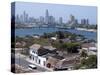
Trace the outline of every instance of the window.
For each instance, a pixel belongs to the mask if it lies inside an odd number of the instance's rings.
[[[37,64],[38,60],[37,62],[38,57],[35,56],[35,61]]]
[[[47,67],[50,68],[51,66],[50,62],[49,64],[48,62]]]
[[[44,63],[44,67],[46,63],[45,64],[45,60],[43,63]]]
[[[33,59],[34,61],[34,57],[33,55]]]
[[[38,62],[40,65],[40,58]]]
[[[30,54],[29,58],[31,59],[32,56]]]

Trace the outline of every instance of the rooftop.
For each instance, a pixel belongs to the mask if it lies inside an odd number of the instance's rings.
[[[30,46],[30,48],[33,48],[37,50],[42,46],[38,44],[32,44],[34,45]]]
[[[91,47],[96,47],[96,44],[92,43],[86,43],[82,44],[82,47],[88,48]]]
[[[43,46],[44,49],[47,49],[52,51],[56,49],[57,48],[55,48],[51,46]]]
[[[48,58],[53,58],[59,60],[65,59],[64,58],[64,57],[59,55],[55,53],[56,54],[52,53],[49,53],[42,56]]]
[[[72,41],[68,38],[64,38],[66,39],[60,39],[64,42],[70,42]]]
[[[72,67],[79,63],[80,63],[80,59],[74,58],[70,58],[72,59],[64,59],[59,62],[54,66],[57,68],[65,68]]]

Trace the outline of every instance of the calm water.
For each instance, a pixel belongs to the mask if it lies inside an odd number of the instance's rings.
[[[41,34],[48,33],[58,31],[59,31],[59,29],[55,28],[32,28],[28,29],[16,29],[15,31],[15,35],[18,36],[23,36],[36,34],[43,35]],[[97,39],[97,32],[81,31],[82,30],[70,29],[60,29],[61,32],[62,31],[67,31],[78,34],[83,35],[87,38],[90,39],[98,40]]]

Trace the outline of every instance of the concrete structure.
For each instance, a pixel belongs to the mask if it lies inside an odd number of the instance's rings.
[[[43,66],[46,66],[45,62],[46,64],[46,58],[40,56],[42,55],[39,53],[39,51],[42,52],[39,50],[44,50],[42,49],[41,49],[41,45],[37,44],[35,44],[31,46],[30,49],[30,57],[34,62],[39,64]],[[43,51],[43,52],[44,52],[45,51]]]
[[[47,66],[46,63],[49,55],[46,54],[51,53],[55,53],[56,48],[55,48],[51,46],[42,46],[38,44],[32,44],[34,45],[30,46],[30,58],[36,63],[40,64],[42,66]],[[44,57],[44,55],[45,55],[45,56]]]

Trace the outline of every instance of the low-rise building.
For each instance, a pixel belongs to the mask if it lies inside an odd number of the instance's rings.
[[[44,46],[42,47],[50,53],[56,53],[56,48],[52,46]]]
[[[57,38],[55,37],[51,37],[51,40],[57,40]]]
[[[89,55],[96,55],[97,53],[97,47],[95,43],[86,43],[82,44],[82,49],[86,51],[88,54]]]
[[[31,37],[38,39],[40,38],[40,36],[36,34],[35,34]]]
[[[32,44],[34,45],[30,46],[30,56],[31,60],[32,60],[36,63],[41,64],[39,65],[45,66],[46,58],[40,56],[46,53],[47,52],[43,49],[42,49],[41,45],[37,44]]]
[[[46,54],[51,53],[55,53],[55,49],[57,49],[51,46],[42,46],[38,44],[32,44],[34,45],[30,46],[30,58],[36,63],[40,64],[42,66],[46,66],[46,62],[48,58],[47,56],[50,56]],[[44,55],[45,55],[45,56],[44,57]]]
[[[67,43],[65,42],[70,42],[72,41],[68,38],[63,38],[65,39],[60,39],[62,42]]]
[[[56,65],[60,60],[64,59],[64,57],[62,56],[57,55],[59,54],[53,53],[49,53],[45,55],[42,56],[46,58],[47,58],[46,65],[46,67],[54,69]]]
[[[78,57],[76,56],[71,57],[69,58],[70,57],[65,58],[57,63],[55,69],[58,70],[65,70],[63,69],[67,70],[71,70],[74,69],[75,65],[79,64],[80,63],[80,59],[78,55]]]
[[[36,63],[42,66],[53,69],[53,70],[58,69],[64,69],[65,68],[70,69],[74,68],[72,67],[76,65],[75,64],[79,63],[79,59],[80,61],[79,56],[78,54],[71,54],[67,55],[69,54],[61,55],[57,52],[57,49],[51,46],[42,46],[38,44],[32,44],[34,45],[30,46],[30,59],[34,61]]]

